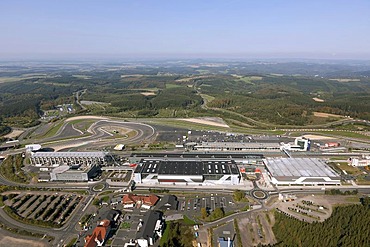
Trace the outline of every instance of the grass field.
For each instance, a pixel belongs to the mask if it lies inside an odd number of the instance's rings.
[[[325,135],[339,136],[344,137],[355,138],[359,139],[370,140],[370,136],[363,135],[355,132],[339,131],[317,131],[311,133],[319,133]]]
[[[183,86],[176,84],[166,83],[166,89],[177,88],[178,88]]]
[[[338,163],[340,164],[339,166],[337,162],[336,165],[338,168],[347,172],[347,174],[355,175],[359,175],[362,174],[362,171],[359,169],[355,167],[351,166],[348,165],[347,162],[342,162]]]
[[[65,121],[61,120],[57,122],[45,133],[45,134],[41,136],[37,136],[36,138],[38,139],[45,138],[49,138],[55,136],[55,135],[62,126],[63,126],[64,122]]]
[[[200,95],[207,103],[212,101],[216,98],[215,97],[205,94],[200,94]]]

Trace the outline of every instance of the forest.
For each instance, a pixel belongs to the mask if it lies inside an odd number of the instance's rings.
[[[209,66],[205,63],[200,62],[195,66],[189,62],[154,62],[137,65],[127,64],[120,65],[108,64],[103,65],[77,64],[54,66],[41,65],[35,66],[0,66],[0,127],[0,136],[10,131],[8,127],[31,127],[40,123],[40,118],[46,111],[55,110],[59,104],[72,104],[76,110],[74,114],[98,114],[124,117],[195,117],[215,115],[229,119],[242,120],[229,112],[234,112],[253,119],[278,125],[297,125],[320,124],[334,121],[343,116],[349,116],[370,121],[370,80],[361,69],[366,69],[365,64],[355,69],[342,64],[321,66],[301,63],[281,63],[275,65],[233,62]],[[75,92],[83,90],[80,100],[101,102],[105,104],[87,106],[83,110],[76,102]],[[314,112],[319,112],[339,115],[339,117],[317,117]],[[331,77],[322,77],[312,74],[326,70]],[[334,79],[346,72],[349,79]],[[204,107],[204,97],[210,98],[207,103],[208,109]],[[290,73],[299,69],[304,72],[299,75]],[[280,71],[288,74],[271,74]]]
[[[164,234],[167,236],[163,236],[164,240],[161,240],[160,246],[163,247],[171,247],[175,246],[180,247],[192,247],[193,245],[194,235],[192,231],[190,226],[185,224],[181,221],[171,221],[167,223],[166,228],[167,232]]]
[[[300,246],[304,247],[319,246],[333,247],[340,246],[370,246],[370,227],[369,223],[370,215],[370,197],[361,198],[361,204],[348,206],[339,206],[335,207],[330,218],[321,223],[309,223],[300,221],[294,218],[291,218],[279,212],[275,212],[275,217],[276,221],[273,227],[274,232],[278,242],[275,246]]]

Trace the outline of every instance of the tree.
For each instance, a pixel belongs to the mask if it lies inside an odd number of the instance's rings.
[[[99,198],[95,198],[92,203],[94,206],[99,206],[100,204],[100,199]]]
[[[233,192],[233,199],[238,202],[243,200],[245,196],[245,193],[243,191],[237,190]]]
[[[204,219],[208,216],[208,212],[207,212],[206,208],[202,207],[201,210],[201,215],[202,219]]]
[[[223,218],[225,215],[224,210],[221,208],[215,208],[214,212],[213,210],[211,217],[212,215],[212,218],[216,219]]]

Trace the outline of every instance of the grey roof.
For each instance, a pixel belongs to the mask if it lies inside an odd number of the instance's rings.
[[[162,220],[162,213],[158,211],[149,210],[144,216],[142,226],[139,230],[136,235],[136,239],[143,239],[141,238],[147,239],[155,234],[154,230],[156,225],[157,220]]]
[[[106,210],[103,214],[102,212],[101,219],[106,219],[112,222],[113,222],[114,219],[117,214],[120,214],[120,212],[116,210],[111,209],[107,211]]]
[[[103,158],[107,155],[103,152],[35,152],[37,153],[32,153],[32,157],[45,157],[49,158],[56,157],[56,158],[65,157],[69,158],[70,157],[77,157],[96,158]]]
[[[279,143],[275,143],[269,142],[271,143],[249,142],[202,142],[202,143],[196,146],[196,148],[202,147],[205,148],[209,147],[210,148],[235,148],[254,149],[270,149],[272,148],[277,149],[281,148]]]
[[[239,174],[238,169],[236,165],[234,160],[226,159],[221,159],[217,160],[213,159],[208,160],[190,159],[168,159],[170,160],[162,159],[142,159],[139,165],[135,168],[135,173],[154,174],[169,175],[173,174],[180,175],[192,175],[215,174],[224,175],[231,174]]]
[[[222,237],[220,237],[219,239],[218,237],[219,246],[222,247],[233,247],[234,245],[233,240],[230,240],[230,246],[229,243],[228,239],[226,239]]]
[[[327,165],[322,161],[316,158],[281,158],[277,159],[266,159],[266,167],[274,177],[339,177],[339,175]]]
[[[177,208],[178,202],[176,196],[172,195],[164,195],[160,200],[158,203],[157,208],[163,210],[169,209],[172,210],[176,210]]]
[[[247,153],[219,152],[215,152],[205,153],[201,152],[195,153],[197,152],[194,152],[190,153],[132,153],[130,157],[151,158],[180,158],[187,159],[191,158],[208,159],[226,159],[247,158],[245,159],[252,158],[256,158],[260,159],[265,158],[263,154],[251,153]]]

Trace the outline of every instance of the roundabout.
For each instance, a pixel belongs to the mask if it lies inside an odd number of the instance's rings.
[[[269,197],[269,193],[265,191],[261,190],[257,190],[255,189],[250,191],[250,196],[251,196],[256,199],[259,200],[264,200],[268,198]]]
[[[100,192],[104,190],[105,188],[105,184],[103,183],[98,183],[100,184],[97,184],[91,189],[95,192]]]

